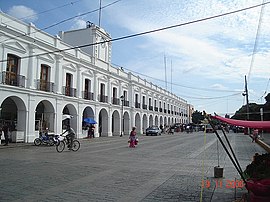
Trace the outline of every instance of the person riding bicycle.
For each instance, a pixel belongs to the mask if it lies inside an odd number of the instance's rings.
[[[66,131],[63,132],[62,135],[66,133],[67,133],[66,137],[68,142],[68,147],[70,151],[72,149],[73,141],[75,138],[75,131],[71,128],[69,124],[66,125],[67,127]]]

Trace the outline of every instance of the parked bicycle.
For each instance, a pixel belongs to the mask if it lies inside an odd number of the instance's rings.
[[[76,139],[73,140],[73,143],[71,147],[70,146],[70,142],[67,137],[63,135],[58,135],[60,136],[57,143],[56,144],[56,148],[57,152],[61,153],[65,148],[67,146],[71,150],[75,152],[79,150],[80,146],[80,142]]]

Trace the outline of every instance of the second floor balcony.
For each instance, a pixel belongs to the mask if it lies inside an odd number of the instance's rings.
[[[147,105],[145,104],[143,104],[142,107],[143,109],[147,109]]]
[[[82,93],[83,99],[90,100],[94,100],[94,93],[90,92],[82,91]]]
[[[19,75],[12,72],[7,72],[3,71],[1,75],[1,83],[8,85],[16,86],[21,87],[25,87],[25,76]]]
[[[154,107],[154,109],[157,113],[158,111],[158,107]]]
[[[77,93],[75,88],[67,87],[68,86],[63,86],[63,94],[67,96],[74,97],[76,97]]]
[[[112,104],[116,105],[120,105],[120,99],[115,97],[112,97]]]
[[[149,110],[153,111],[153,106],[149,106]]]
[[[103,95],[99,94],[98,97],[99,102],[108,103],[108,96]]]
[[[43,80],[37,80],[37,89],[43,91],[50,92],[54,92],[54,83]]]
[[[130,107],[129,106],[129,101],[125,100],[124,101],[124,106]]]
[[[140,108],[140,103],[136,102],[135,103],[135,108]]]
[[[162,108],[159,108],[159,112],[162,112]]]

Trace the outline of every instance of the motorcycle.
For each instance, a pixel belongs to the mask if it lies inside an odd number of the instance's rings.
[[[34,140],[34,143],[36,146],[40,146],[41,144],[46,145],[53,146],[55,143],[53,137],[55,135],[48,135],[48,131],[44,131],[46,132],[41,132],[39,133],[39,137]]]

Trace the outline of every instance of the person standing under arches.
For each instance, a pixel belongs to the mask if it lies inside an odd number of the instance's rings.
[[[7,124],[8,123],[4,123],[4,127],[3,125],[2,130],[4,134],[5,142],[4,146],[7,146],[9,142],[8,132],[9,130],[9,128]]]

